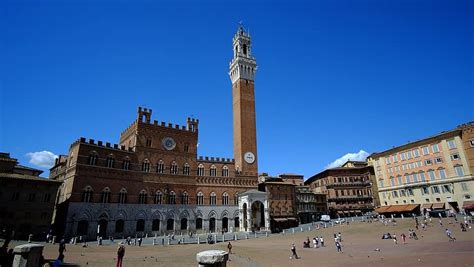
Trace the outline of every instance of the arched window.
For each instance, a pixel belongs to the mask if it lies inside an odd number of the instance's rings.
[[[115,233],[122,233],[124,230],[124,220],[117,220],[115,224]]]
[[[97,164],[98,156],[96,152],[92,152],[89,154],[88,163],[90,165],[95,165]]]
[[[237,192],[234,196],[234,205],[236,205],[237,207],[238,203],[238,195]]]
[[[109,168],[113,168],[114,166],[114,157],[111,153],[107,158],[106,161],[106,167]]]
[[[160,174],[164,173],[164,167],[165,169],[164,162],[161,160],[160,160],[157,165],[157,173],[161,173]]]
[[[154,200],[154,204],[162,204],[162,192],[158,190],[159,191],[156,191]]]
[[[197,171],[197,175],[200,176],[204,176],[204,166],[201,164],[199,164]]]
[[[216,205],[216,194],[215,192],[211,192],[210,197],[210,205]]]
[[[139,196],[139,204],[146,204],[147,198],[147,194],[146,189],[145,191],[144,189],[140,191]]]
[[[141,219],[139,219],[136,224],[136,231],[139,232],[143,232],[145,227],[145,220]]]
[[[227,166],[223,166],[222,171],[222,176],[225,177],[229,177],[229,170]]]
[[[148,160],[149,159],[145,159],[142,164],[142,171],[147,172],[151,171],[150,170],[150,164]]]
[[[222,205],[228,205],[229,203],[229,196],[227,192],[224,192],[222,196]]]
[[[128,157],[126,157],[123,162],[122,168],[125,170],[129,170],[130,168],[130,158]]]
[[[247,45],[245,44],[243,44],[243,54],[246,55],[247,55]]]
[[[110,201],[110,189],[107,187],[103,189],[101,195],[101,203],[109,203]]]
[[[184,191],[181,196],[181,204],[185,205],[189,204],[189,196],[187,192],[185,191]]]
[[[176,204],[176,193],[173,191],[172,191],[169,193],[168,204]]]
[[[213,164],[210,168],[210,176],[216,176],[217,172],[216,166],[214,165]]]
[[[154,219],[152,222],[152,231],[159,231],[160,229],[160,220],[158,219]]]
[[[178,172],[178,167],[176,162],[174,160],[171,164],[170,171],[171,174],[177,174]]]
[[[203,205],[204,203],[204,194],[202,192],[198,192],[197,195],[197,203],[195,204],[199,205]]]
[[[120,204],[124,204],[127,203],[127,190],[124,188],[122,188],[119,193],[118,201]]]
[[[91,186],[87,186],[83,189],[82,194],[82,202],[92,202],[92,199],[93,191]]]
[[[190,167],[188,163],[185,163],[183,169],[183,175],[189,175],[190,173]]]

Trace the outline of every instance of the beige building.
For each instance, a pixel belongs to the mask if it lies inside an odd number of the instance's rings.
[[[438,210],[448,209],[454,211],[461,211],[464,205],[471,203],[474,196],[474,178],[473,174],[474,152],[474,123],[470,122],[459,126],[452,130],[443,132],[439,134],[378,153],[372,154],[368,159],[369,163],[374,166],[381,206],[397,205],[420,204],[421,211]]]

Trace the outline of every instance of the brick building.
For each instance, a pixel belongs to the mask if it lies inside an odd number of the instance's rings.
[[[257,188],[258,159],[257,154],[254,85],[256,62],[252,55],[250,35],[240,26],[233,39],[234,56],[230,64],[229,74],[232,82],[234,134],[234,159],[198,156],[198,146],[199,120],[188,117],[184,126],[152,120],[152,109],[138,108],[137,117],[120,135],[118,144],[81,138],[71,144],[68,155],[60,157],[51,171],[51,179],[64,182],[60,190],[59,203],[55,219],[56,230],[70,236],[84,235],[89,238],[114,236],[121,237],[135,234],[198,231],[243,230],[248,231],[254,220],[250,206],[260,208],[260,204],[247,203],[249,216],[243,216],[243,211],[238,199],[239,194]],[[263,219],[264,227],[269,227]],[[246,222],[242,223],[244,217]]]
[[[13,158],[7,153],[0,153],[0,229],[14,230],[14,239],[27,239],[30,233],[35,240],[44,240],[51,226],[51,220],[58,189],[61,183],[46,178],[38,177],[43,171],[19,165],[17,159]]]
[[[349,166],[327,169],[311,177],[305,181],[305,185],[310,186],[314,192],[326,194],[328,209],[331,217],[345,217],[359,215],[374,210],[373,196],[372,189],[372,184],[370,176],[374,174],[373,167],[366,164],[365,166],[349,167]]]
[[[270,224],[272,232],[278,232],[284,229],[297,226],[298,224],[296,200],[296,185],[289,182],[285,181],[280,177],[260,176],[258,185],[259,191],[266,192],[269,200],[269,208]]]

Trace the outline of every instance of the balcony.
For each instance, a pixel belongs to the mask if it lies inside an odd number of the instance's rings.
[[[356,181],[354,182],[341,182],[331,183],[326,185],[326,188],[333,188],[350,187],[366,187],[371,186],[371,182],[369,181]]]
[[[346,200],[350,201],[365,200],[371,200],[374,198],[371,196],[355,195],[357,196],[342,196],[332,197],[328,197],[328,203],[329,201]]]

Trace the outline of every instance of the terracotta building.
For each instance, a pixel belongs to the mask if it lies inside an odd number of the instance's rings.
[[[27,239],[31,233],[35,240],[44,240],[51,227],[51,220],[58,189],[61,183],[46,178],[38,177],[43,171],[19,165],[17,159],[10,157],[9,153],[0,153],[0,229],[11,230],[15,232],[13,239]]]
[[[241,27],[234,36],[233,41],[234,56],[230,64],[229,74],[232,82],[234,137],[234,159],[216,157],[198,156],[198,148],[199,120],[188,117],[184,125],[180,125],[152,120],[152,109],[138,108],[137,117],[120,135],[118,144],[81,138],[72,143],[67,156],[62,156],[51,170],[51,179],[62,181],[56,218],[57,232],[63,232],[69,236],[85,236],[89,238],[115,236],[119,237],[138,234],[171,232],[236,230],[249,231],[251,226],[256,223],[255,216],[261,216],[259,227],[268,228],[269,218],[265,211],[267,203],[264,194],[261,199],[245,198],[246,203],[239,203],[239,194],[243,195],[246,191],[257,188],[258,159],[257,154],[254,81],[256,69],[256,61],[252,54],[251,36]],[[259,208],[260,215],[252,211],[252,207]]]
[[[258,184],[259,191],[266,192],[269,200],[269,206],[270,224],[272,232],[279,232],[283,229],[294,227],[298,225],[296,198],[296,185],[285,181],[281,177],[259,176],[259,186]]]
[[[314,192],[326,194],[329,214],[333,217],[345,217],[359,215],[374,210],[374,206],[372,192],[372,185],[370,177],[374,173],[372,166],[354,167],[339,167],[325,170],[311,177],[305,181],[305,185],[308,185]]]
[[[407,209],[412,209],[416,204],[422,212],[437,211],[444,212],[448,210],[459,212],[465,207],[470,207],[473,203],[474,193],[474,123],[470,122],[459,126],[453,130],[445,131],[435,135],[381,152],[372,154],[368,159],[374,167],[382,209],[377,210],[382,213],[388,213],[392,211],[401,212],[406,211],[397,205],[405,205]]]

